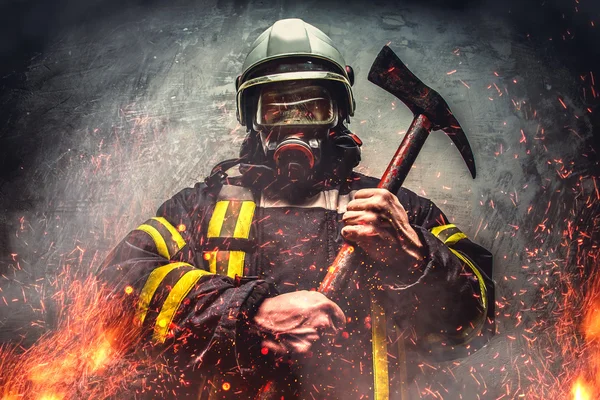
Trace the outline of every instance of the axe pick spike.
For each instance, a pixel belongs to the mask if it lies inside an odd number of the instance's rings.
[[[441,95],[433,89],[424,84],[421,80],[414,75],[390,48],[387,44],[380,52],[374,61],[368,76],[368,80],[387,91],[402,101],[413,113],[416,120],[419,115],[424,115],[431,124],[430,130],[442,130],[449,136],[460,152],[473,178],[477,177],[473,153],[465,133],[460,124]]]

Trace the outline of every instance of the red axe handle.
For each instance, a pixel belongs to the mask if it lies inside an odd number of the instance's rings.
[[[430,132],[432,125],[428,118],[422,114],[415,117],[414,119],[382,177],[377,187],[389,190],[390,192],[395,193],[400,189]],[[353,246],[346,241],[339,251],[333,263],[329,268],[327,274],[319,287],[318,291],[334,301],[339,300],[343,291],[349,283],[351,277],[356,271],[357,265]]]

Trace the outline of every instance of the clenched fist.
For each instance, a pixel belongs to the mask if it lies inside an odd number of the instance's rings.
[[[339,306],[320,293],[311,291],[298,291],[280,295],[264,300],[253,320],[254,325],[263,339],[261,345],[276,355],[303,356],[309,354],[314,344],[323,340],[327,335],[332,337],[345,327],[345,315]]]
[[[423,251],[424,247],[415,231],[410,225],[407,214],[397,197],[386,189],[358,189],[353,200],[348,203],[347,210],[343,217],[344,227],[341,232],[342,236],[348,241],[356,244],[363,249],[369,258],[388,267],[413,268],[423,260]]]

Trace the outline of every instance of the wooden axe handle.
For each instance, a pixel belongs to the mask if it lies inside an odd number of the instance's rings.
[[[422,114],[415,117],[407,132],[382,177],[377,187],[386,189],[395,194],[401,187],[431,130],[431,123],[425,115]],[[344,289],[349,283],[350,279],[355,272],[357,267],[354,255],[354,247],[346,241],[339,251],[333,263],[329,268],[327,274],[317,290],[333,301],[338,301]]]

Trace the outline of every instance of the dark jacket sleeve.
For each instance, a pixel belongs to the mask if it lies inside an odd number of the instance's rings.
[[[236,338],[241,321],[250,317],[242,313],[253,312],[267,296],[271,295],[271,287],[266,282],[256,279],[235,279],[209,272],[202,250],[204,227],[214,207],[211,195],[204,185],[198,185],[192,189],[185,189],[163,204],[159,209],[156,216],[129,233],[108,257],[101,268],[100,276],[130,312],[134,322],[140,326],[142,331],[142,345],[154,353],[166,354],[179,370],[198,370],[203,367],[216,368],[222,372],[242,372],[246,367],[240,365],[240,356],[246,350],[239,348]]]
[[[396,311],[395,318],[398,324],[410,329],[414,335],[413,339],[422,350],[436,359],[450,359],[465,355],[471,351],[484,345],[494,332],[494,284],[492,280],[492,256],[490,252],[473,242],[455,225],[450,223],[442,211],[433,202],[402,188],[398,196],[406,209],[412,226],[416,231],[425,247],[425,257],[419,267],[409,276],[399,276],[387,283],[386,301],[390,302],[389,306]]]

